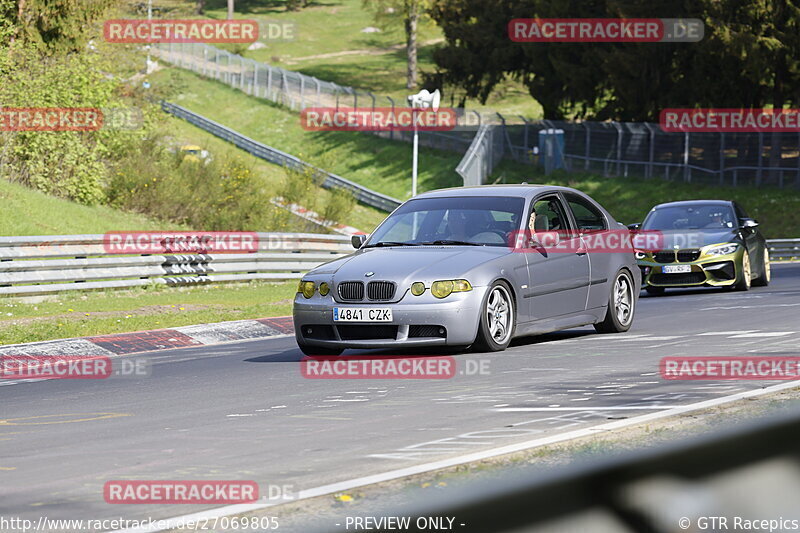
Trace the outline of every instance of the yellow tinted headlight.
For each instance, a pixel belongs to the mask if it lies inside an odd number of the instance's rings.
[[[471,285],[467,280],[461,279],[456,280],[445,280],[435,281],[431,286],[431,293],[438,298],[444,298],[455,292],[464,292],[473,290]]]
[[[422,295],[425,291],[425,287],[424,283],[420,282],[414,282],[411,286],[411,291],[413,295],[418,296]]]
[[[324,282],[319,285],[319,291],[320,295],[324,296],[328,295],[330,291],[330,287],[328,283]]]
[[[454,284],[452,280],[446,280],[444,281],[435,281],[431,286],[431,292],[435,297],[440,298],[444,298],[448,296],[453,292]]]
[[[454,280],[454,285],[453,292],[462,292],[471,291],[472,287],[470,283],[466,280],[460,279],[462,280]]]
[[[300,290],[305,298],[309,299],[314,296],[315,288],[315,283],[311,281],[303,281],[300,285]]]

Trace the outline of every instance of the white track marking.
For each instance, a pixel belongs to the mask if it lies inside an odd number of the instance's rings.
[[[554,408],[546,407],[540,407],[498,408],[494,410],[497,412],[555,412],[566,411],[571,412],[582,411],[597,411],[597,412],[613,410],[613,411],[624,410],[650,410],[673,409],[679,408],[682,406],[658,405],[653,406],[627,406],[595,407],[558,407]]]
[[[796,332],[759,332],[757,333],[751,333],[734,335],[728,338],[747,338],[770,337],[778,337],[788,335]]]
[[[716,406],[747,398],[756,397],[800,386],[796,380],[767,387],[695,403],[621,420],[617,420],[588,428],[565,432],[555,435],[450,458],[329,484],[298,492],[294,501],[302,500],[349,490],[356,488],[474,462],[561,442],[627,427],[642,423]],[[281,502],[231,505],[162,520],[158,522],[166,527],[160,528],[156,526],[118,530],[128,533],[149,533],[174,529],[187,522],[230,516],[272,507]]]
[[[743,334],[747,334],[756,332],[759,330],[743,330],[739,331],[722,331],[708,332],[697,334],[694,336],[726,336]]]
[[[626,341],[665,341],[672,340],[680,338],[681,339],[685,339],[685,336],[645,336],[647,337],[627,338],[621,338],[619,342]]]

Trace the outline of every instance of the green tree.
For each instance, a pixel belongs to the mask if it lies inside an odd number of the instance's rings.
[[[102,17],[108,8],[114,4],[114,0],[19,0],[15,2],[7,0],[0,0],[0,45],[18,41],[22,41],[28,45],[49,53],[78,51],[83,49],[91,34],[87,29]]]
[[[800,105],[800,4],[795,0],[591,0],[587,2],[571,0],[438,0],[429,12],[444,31],[446,44],[434,53],[439,78],[468,97],[485,101],[499,83],[508,78],[520,80],[534,98],[543,106],[545,118],[581,117],[597,119],[636,120],[656,120],[661,109],[668,107],[754,107]],[[699,18],[705,23],[705,38],[698,43],[514,43],[507,36],[507,24],[511,19],[537,17],[580,18],[597,17]]]
[[[402,24],[406,39],[407,61],[407,89],[416,89],[418,82],[418,71],[417,58],[418,54],[417,31],[420,18],[425,15],[430,5],[430,0],[363,0],[364,7],[373,11],[377,25],[383,29],[397,27]]]

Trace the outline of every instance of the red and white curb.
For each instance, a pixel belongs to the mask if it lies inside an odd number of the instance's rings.
[[[269,318],[194,325],[174,328],[97,336],[83,338],[67,339],[12,345],[0,346],[0,356],[8,355],[63,356],[67,355],[82,356],[110,356],[216,344],[233,341],[252,340],[292,334],[294,331],[291,317],[275,317]]]
[[[282,196],[271,199],[271,203],[276,206],[289,211],[293,214],[299,217],[331,230],[336,233],[348,236],[359,234],[364,234],[365,232],[353,227],[326,220],[316,212],[294,203],[288,203]]]

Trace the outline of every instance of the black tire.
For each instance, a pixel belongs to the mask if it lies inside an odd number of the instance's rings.
[[[645,289],[646,292],[651,295],[660,295],[664,294],[666,288],[662,287],[646,286]]]
[[[765,247],[763,251],[762,264],[759,277],[752,280],[751,285],[761,287],[768,286],[771,280],[771,262],[770,262],[768,249]]]
[[[745,291],[749,290],[752,284],[752,273],[749,253],[746,249],[743,253],[741,273],[735,284],[733,286],[734,290],[741,291]]]
[[[473,345],[473,351],[480,352],[494,352],[506,350],[512,338],[516,324],[516,315],[515,304],[510,287],[504,281],[495,281],[488,290],[481,307],[481,313],[476,341]]]
[[[337,356],[341,354],[345,349],[337,348],[329,348],[313,346],[301,343],[298,342],[298,346],[305,356]]]
[[[632,325],[635,311],[636,301],[634,292],[635,286],[632,278],[630,274],[627,270],[620,270],[611,286],[606,314],[602,321],[594,324],[595,330],[600,333],[621,333],[629,330]]]

